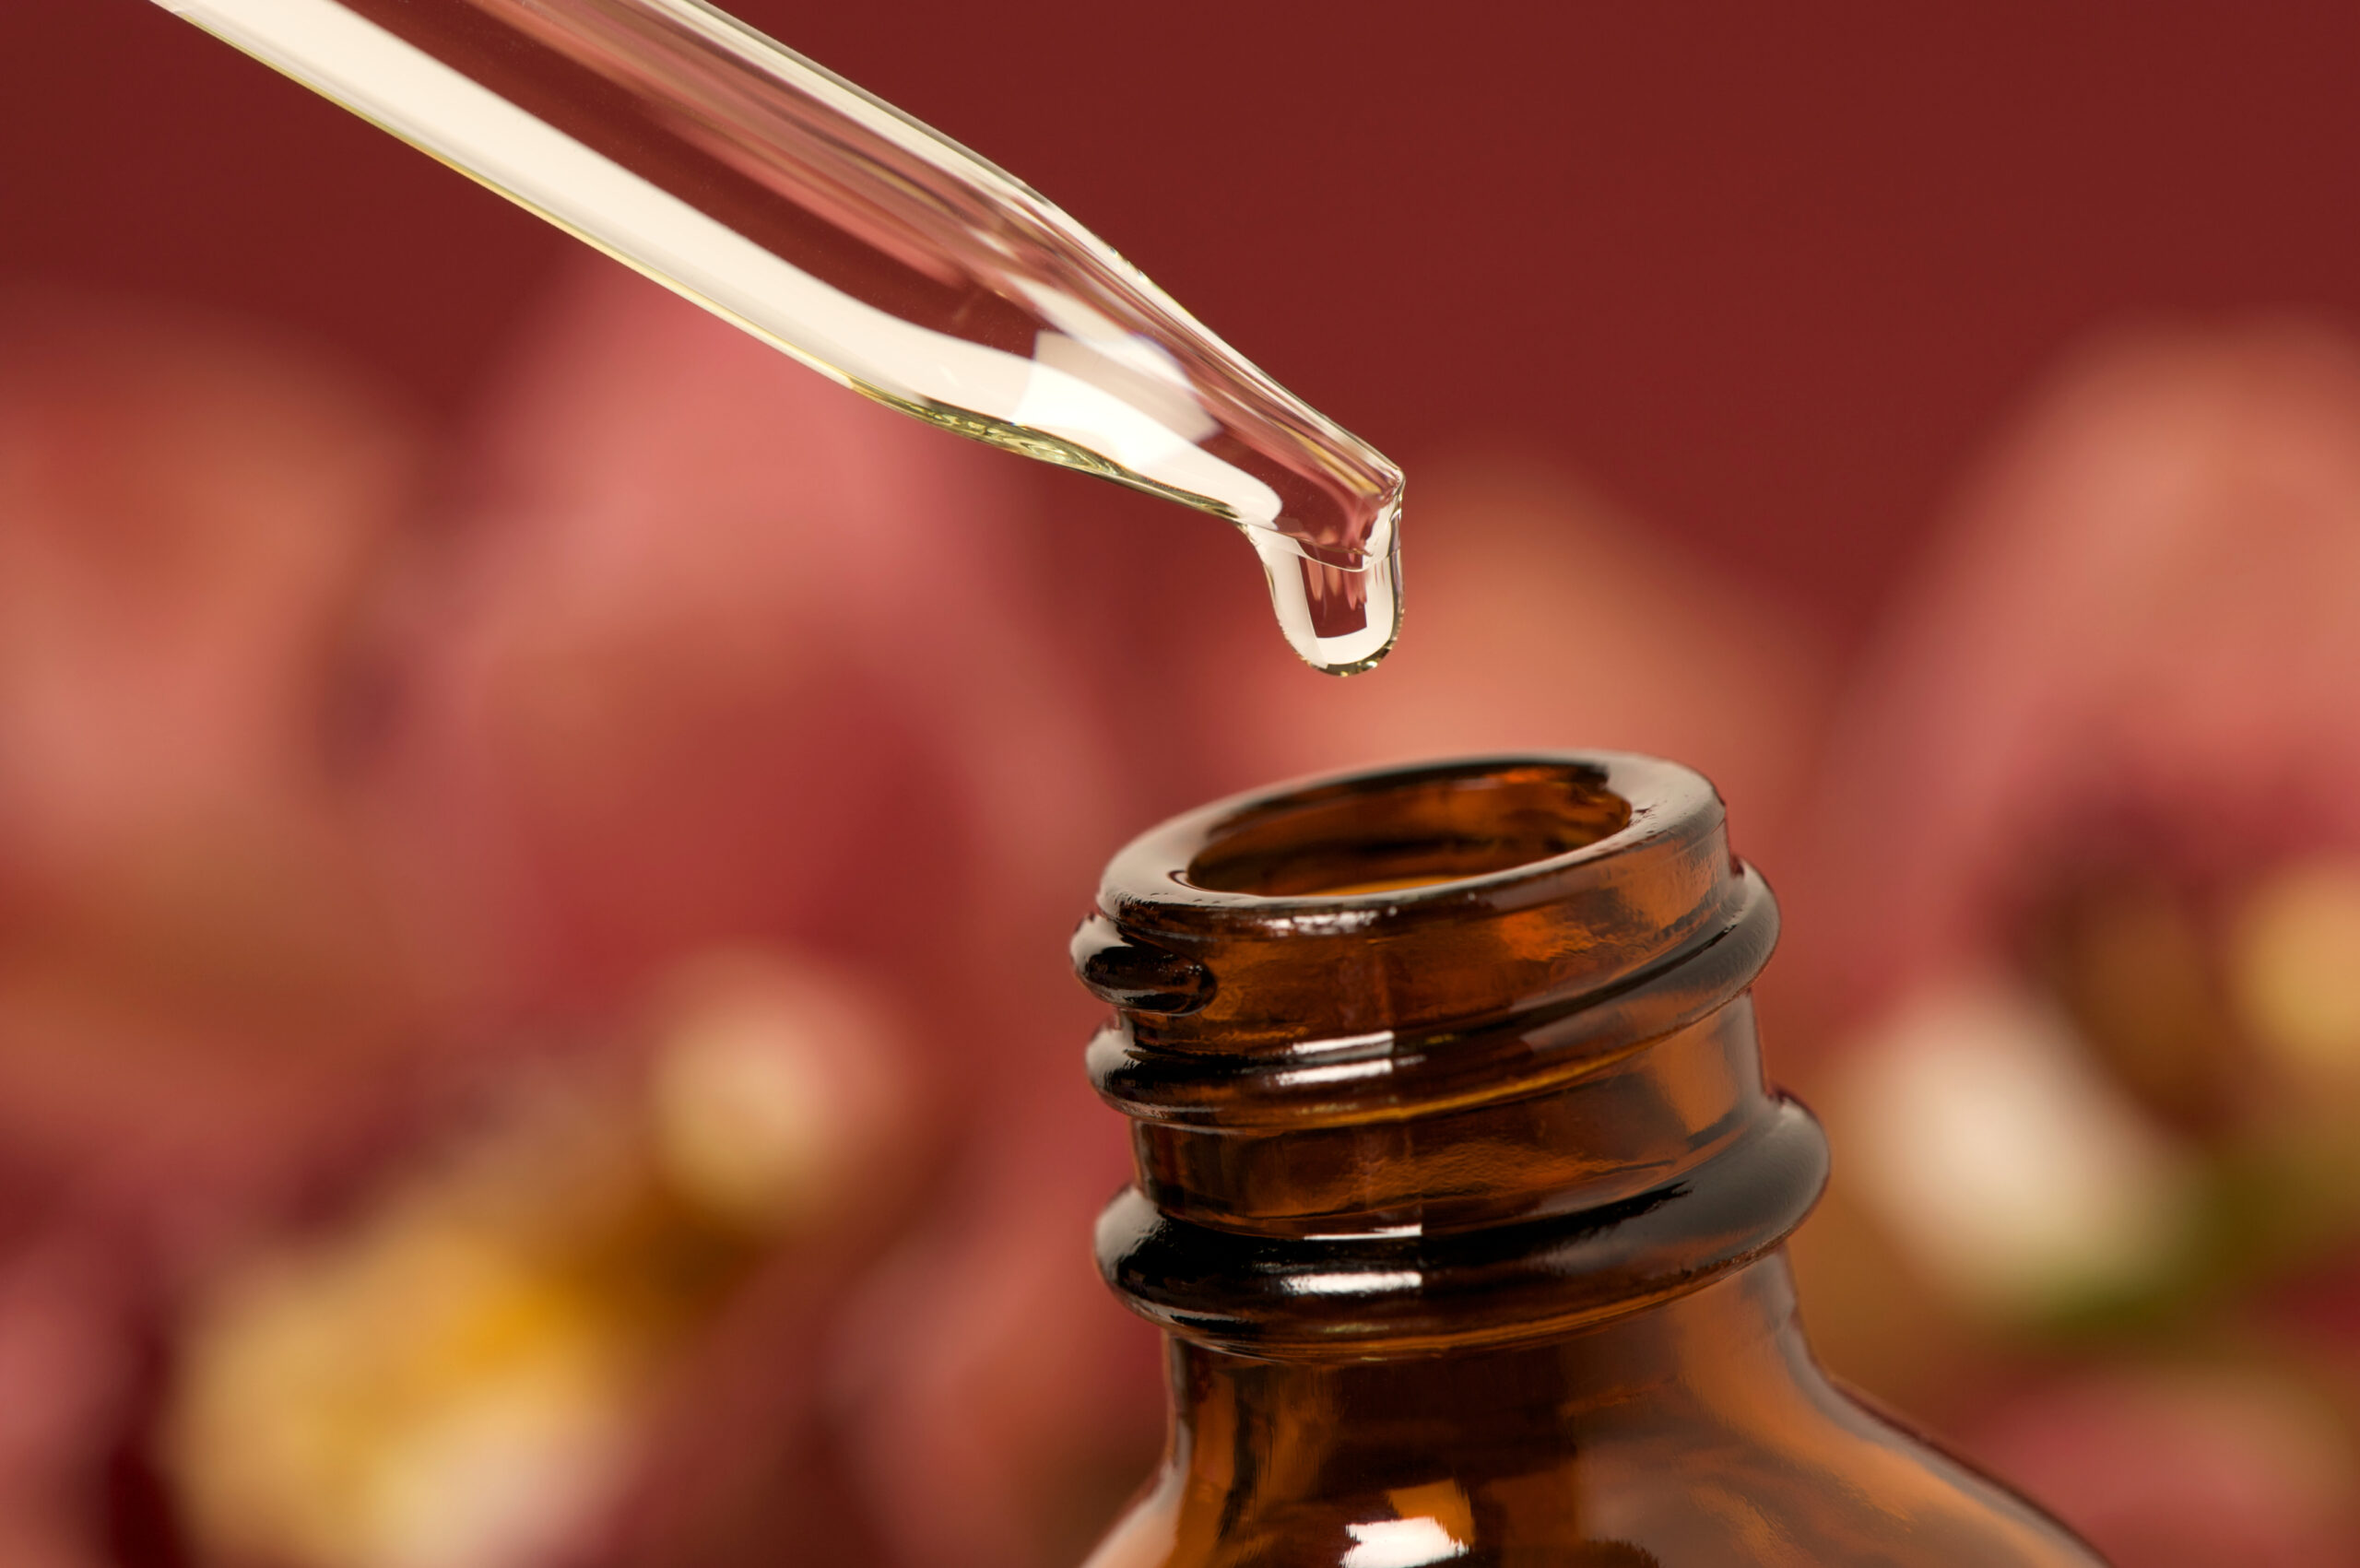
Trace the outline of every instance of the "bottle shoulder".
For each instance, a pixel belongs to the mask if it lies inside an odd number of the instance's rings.
[[[1870,1411],[1851,1405],[1823,1425],[1716,1442],[1700,1434],[1619,1452],[1610,1444],[1541,1477],[1576,1493],[1571,1522],[1584,1538],[1561,1561],[1587,1564],[1593,1541],[1620,1543],[1632,1554],[1596,1557],[1597,1562],[1681,1568],[1715,1562],[1780,1568],[2104,1568],[2103,1560],[2067,1530],[2013,1492]],[[1559,1562],[1545,1550],[1537,1555],[1503,1554],[1501,1563]]]
[[[1696,1429],[1598,1436],[1575,1453],[1535,1465],[1438,1456],[1414,1485],[1351,1485],[1308,1497],[1259,1496],[1168,1474],[1142,1496],[1089,1561],[1087,1568],[2106,1568],[2095,1552],[2000,1485],[1855,1405],[1808,1430],[1765,1437]]]

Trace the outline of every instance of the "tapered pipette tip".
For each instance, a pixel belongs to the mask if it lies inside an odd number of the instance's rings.
[[[1262,560],[1274,612],[1290,646],[1314,669],[1342,678],[1368,671],[1384,659],[1398,639],[1402,619],[1397,488],[1371,536],[1379,550],[1350,561],[1323,560],[1284,536],[1247,529]]]

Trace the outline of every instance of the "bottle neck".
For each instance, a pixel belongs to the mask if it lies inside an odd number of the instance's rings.
[[[1611,755],[1487,760],[1345,777],[1212,807],[1146,835],[1116,857],[1075,946],[1080,973],[1116,1010],[1089,1050],[1096,1087],[1133,1119],[1139,1178],[1101,1220],[1098,1254],[1109,1279],[1137,1311],[1207,1349],[1270,1362],[1396,1362],[1436,1353],[1539,1345],[1685,1295],[1774,1250],[1815,1200],[1825,1173],[1825,1141],[1804,1112],[1765,1090],[1748,989],[1776,940],[1776,907],[1761,879],[1729,854],[1719,800],[1693,772],[1646,760]]]
[[[1793,1433],[1836,1404],[1798,1326],[1790,1272],[1782,1251],[1721,1276],[1706,1286],[1550,1341],[1512,1348],[1367,1362],[1320,1362],[1248,1358],[1174,1337],[1169,1353],[1173,1414],[1168,1483],[1185,1488],[1191,1515],[1219,1499],[1213,1516],[1238,1517],[1296,1503],[1370,1503],[1412,1517],[1423,1489],[1457,1489],[1462,1501],[1493,1482],[1547,1470],[1559,1476],[1592,1451],[1627,1456],[1652,1432]],[[1427,1502],[1446,1512],[1453,1499],[1440,1493]]]

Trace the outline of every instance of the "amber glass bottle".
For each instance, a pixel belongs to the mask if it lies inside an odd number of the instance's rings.
[[[1822,1189],[1827,1148],[1808,1113],[1764,1087],[1749,987],[1772,949],[1777,916],[1766,886],[1729,851],[1720,800],[1704,778],[1673,763],[1615,754],[1555,754],[1414,766],[1284,787],[1189,813],[1139,838],[1115,856],[1074,949],[1084,981],[1117,1010],[1089,1053],[1099,1091],[1133,1119],[1138,1177],[1101,1220],[1101,1264],[1127,1303],[1168,1330],[1174,1421],[1164,1467],[1092,1560],[1092,1568],[1416,1568],[1416,1564],[2091,1568],[2096,1556],[2023,1501],[1862,1408],[1819,1370],[1800,1329],[1783,1244]]]

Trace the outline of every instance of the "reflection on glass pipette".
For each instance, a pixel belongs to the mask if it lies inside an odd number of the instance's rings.
[[[1381,659],[1398,630],[1399,471],[1378,453],[1296,399],[1221,342],[1117,254],[1036,193],[993,165],[700,0],[158,0],[163,5],[859,392],[961,434],[1168,497],[1236,523],[1260,554],[1284,634],[1315,667],[1349,675]]]

